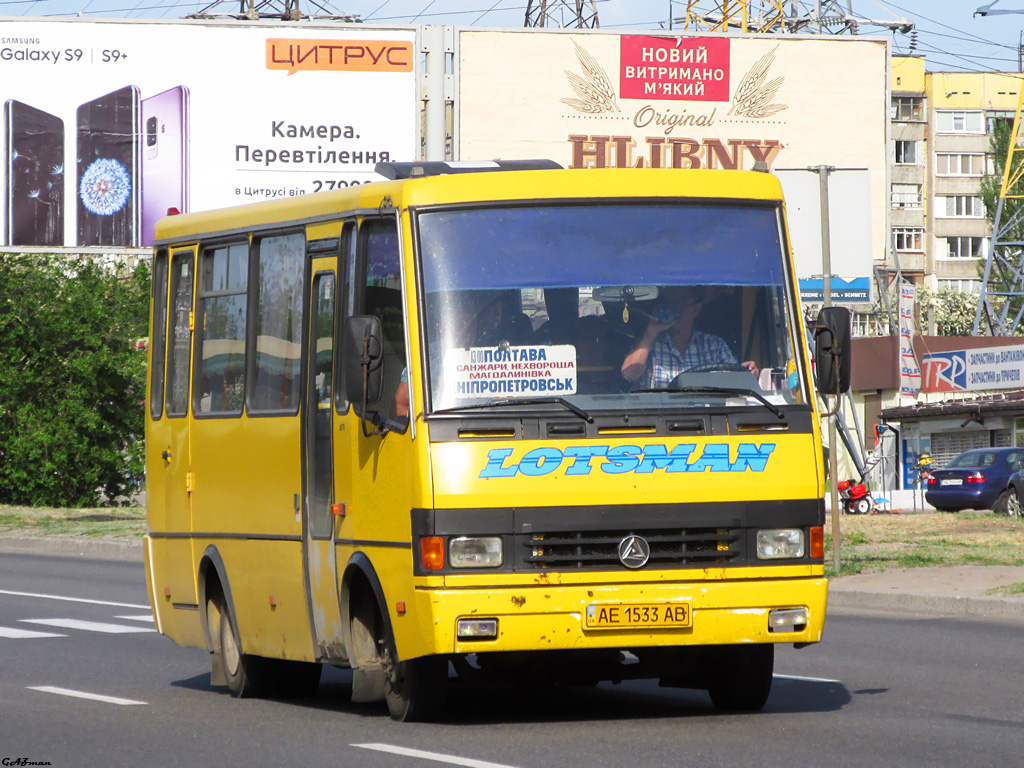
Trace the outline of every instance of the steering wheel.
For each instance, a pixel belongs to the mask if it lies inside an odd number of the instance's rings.
[[[720,362],[695,366],[687,369],[680,374],[680,376],[687,373],[700,373],[721,371],[724,372],[743,372],[750,373],[749,369],[743,365],[737,362]]]

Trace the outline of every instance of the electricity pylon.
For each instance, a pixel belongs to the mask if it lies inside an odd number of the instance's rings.
[[[1024,101],[1024,88],[1019,88],[1018,101],[993,223],[993,232],[984,271],[972,335],[979,335],[983,319],[991,336],[1012,336],[1016,334],[1024,309],[1024,245],[1022,232],[1024,228],[1024,182],[1024,139],[1021,135],[1022,127],[1021,114]],[[1021,14],[1023,10],[993,10],[996,0],[977,9],[974,16]]]
[[[318,0],[306,0],[307,4],[314,7],[314,13],[303,13],[298,0],[216,0],[196,13],[188,14],[185,18],[195,19],[230,18],[241,20],[275,19],[284,20],[300,20],[305,18],[347,22],[360,22],[361,18],[357,15],[340,12],[329,3]]]
[[[595,0],[528,0],[524,27],[599,28],[599,23]]]
[[[875,19],[854,15],[851,0],[737,0],[686,0],[686,13],[682,19],[671,18],[670,27],[680,23],[687,31],[779,33],[858,34],[862,26],[907,32],[913,28],[913,22],[905,18]]]
[[[1020,91],[993,223],[993,232],[981,286],[981,291],[973,328],[973,335],[978,335],[984,321],[991,336],[1014,336],[1024,313],[1024,239],[1024,182],[1024,140],[1021,113],[1024,102],[1024,87]]]

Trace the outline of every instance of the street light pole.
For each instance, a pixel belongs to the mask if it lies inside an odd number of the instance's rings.
[[[823,276],[823,306],[828,307],[832,306],[831,283],[831,269],[828,176],[835,168],[831,166],[819,165],[806,169],[819,175],[819,188],[821,223],[821,237]],[[828,419],[828,434],[830,495],[832,522],[834,571],[838,577],[840,571],[840,532],[838,490],[838,460],[836,448],[837,438],[835,416],[831,415]]]

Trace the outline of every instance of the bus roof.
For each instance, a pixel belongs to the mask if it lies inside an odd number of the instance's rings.
[[[468,203],[551,200],[691,198],[773,201],[783,200],[779,180],[769,173],[712,169],[631,169],[526,170],[447,174],[377,182],[331,191],[283,197],[244,205],[165,217],[156,225],[155,240],[157,244],[188,240],[211,233],[225,233],[278,224],[297,224],[350,214],[354,211],[367,212],[379,210],[387,202],[398,208]]]

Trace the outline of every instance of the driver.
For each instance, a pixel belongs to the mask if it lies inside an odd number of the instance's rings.
[[[624,360],[621,369],[622,376],[629,382],[638,384],[640,389],[665,389],[677,375],[693,368],[718,365],[737,366],[738,362],[726,342],[716,335],[695,330],[693,326],[703,307],[703,293],[698,286],[672,286],[661,289],[662,307],[658,317],[651,317],[643,334]],[[759,372],[755,363],[750,361],[741,364],[756,377]]]

